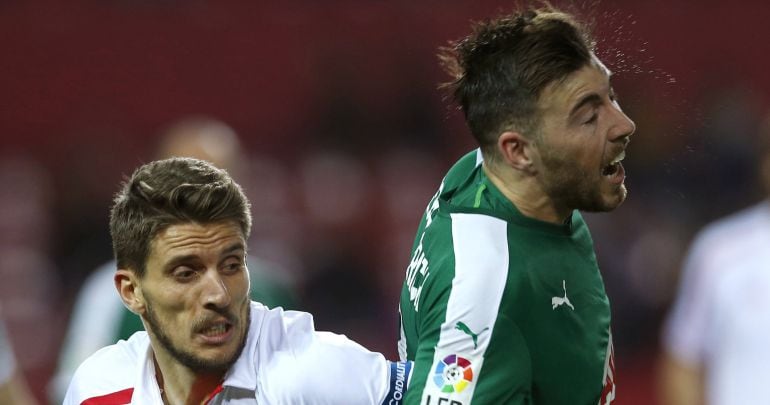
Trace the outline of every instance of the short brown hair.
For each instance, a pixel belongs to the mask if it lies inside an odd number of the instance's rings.
[[[539,118],[537,103],[542,90],[553,82],[560,80],[590,63],[594,46],[587,29],[576,21],[572,16],[547,5],[542,8],[530,8],[525,11],[474,24],[472,34],[440,50],[439,59],[454,80],[441,86],[450,90],[454,99],[463,111],[470,130],[487,156],[493,151],[499,134],[510,129],[516,129],[526,134],[536,129]]]
[[[115,198],[110,217],[110,230],[118,268],[131,269],[142,278],[152,241],[159,232],[171,225],[187,222],[207,223],[232,220],[240,226],[244,239],[248,239],[251,227],[250,205],[240,186],[232,180],[228,173],[203,160],[188,158],[172,158],[148,163],[136,169],[130,178],[125,181]]]

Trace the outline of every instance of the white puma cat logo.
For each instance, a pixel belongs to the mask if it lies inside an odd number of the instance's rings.
[[[570,307],[574,312],[575,309],[573,305],[572,305],[567,296],[566,289],[566,282],[564,279],[563,281],[564,297],[553,297],[552,300],[552,309],[556,309],[557,307],[562,305],[565,304]]]

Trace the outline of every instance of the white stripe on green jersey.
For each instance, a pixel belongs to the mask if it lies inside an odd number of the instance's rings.
[[[435,348],[433,364],[437,364],[450,356],[460,353],[470,364],[462,370],[470,369],[472,373],[478,374],[483,366],[484,354],[489,344],[491,332],[493,330],[507,276],[508,262],[505,221],[487,216],[472,214],[451,214],[452,222],[453,248],[455,255],[455,272],[446,308],[446,318],[441,326],[440,336]],[[436,402],[445,388],[426,380],[421,403]],[[468,404],[473,396],[475,384],[467,383],[467,389],[463,389],[452,398]],[[458,378],[454,386],[460,388],[465,378]],[[459,359],[455,358],[455,362],[447,367],[459,366]],[[427,379],[435,379],[435,374],[428,374]]]

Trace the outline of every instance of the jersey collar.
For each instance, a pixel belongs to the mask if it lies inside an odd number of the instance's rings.
[[[252,391],[257,391],[257,368],[259,363],[258,342],[263,319],[262,305],[252,301],[250,305],[251,319],[244,349],[236,361],[226,374],[222,386]],[[153,353],[149,338],[145,332],[143,332],[146,348],[144,363],[135,379],[134,390],[131,404],[158,404],[163,403],[157,381],[155,377],[156,373],[153,357]]]
[[[260,332],[264,318],[264,307],[260,304],[252,301],[250,305],[251,319],[245,345],[243,350],[239,357],[226,374],[224,379],[223,386],[255,391],[257,387],[257,370],[259,363],[259,353],[258,348]]]

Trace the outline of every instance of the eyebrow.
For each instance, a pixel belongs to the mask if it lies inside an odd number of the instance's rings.
[[[580,99],[577,103],[571,110],[569,114],[570,117],[574,116],[582,107],[588,104],[597,105],[601,104],[601,98],[597,93],[592,93],[587,95]]]
[[[197,260],[200,256],[196,254],[190,254],[172,258],[164,267],[166,271],[170,271],[178,266],[183,263]],[[244,244],[240,242],[236,242],[228,247],[229,248],[224,249],[220,255],[220,257],[224,257],[240,251],[245,252],[245,248]]]
[[[218,264],[221,265],[230,259],[236,256],[240,264],[245,264],[246,260],[245,255],[246,248],[243,243],[238,242],[223,250],[218,260]]]
[[[222,256],[227,256],[239,251],[245,252],[246,249],[243,243],[239,242],[237,242],[232,245],[224,250],[221,255]]]

